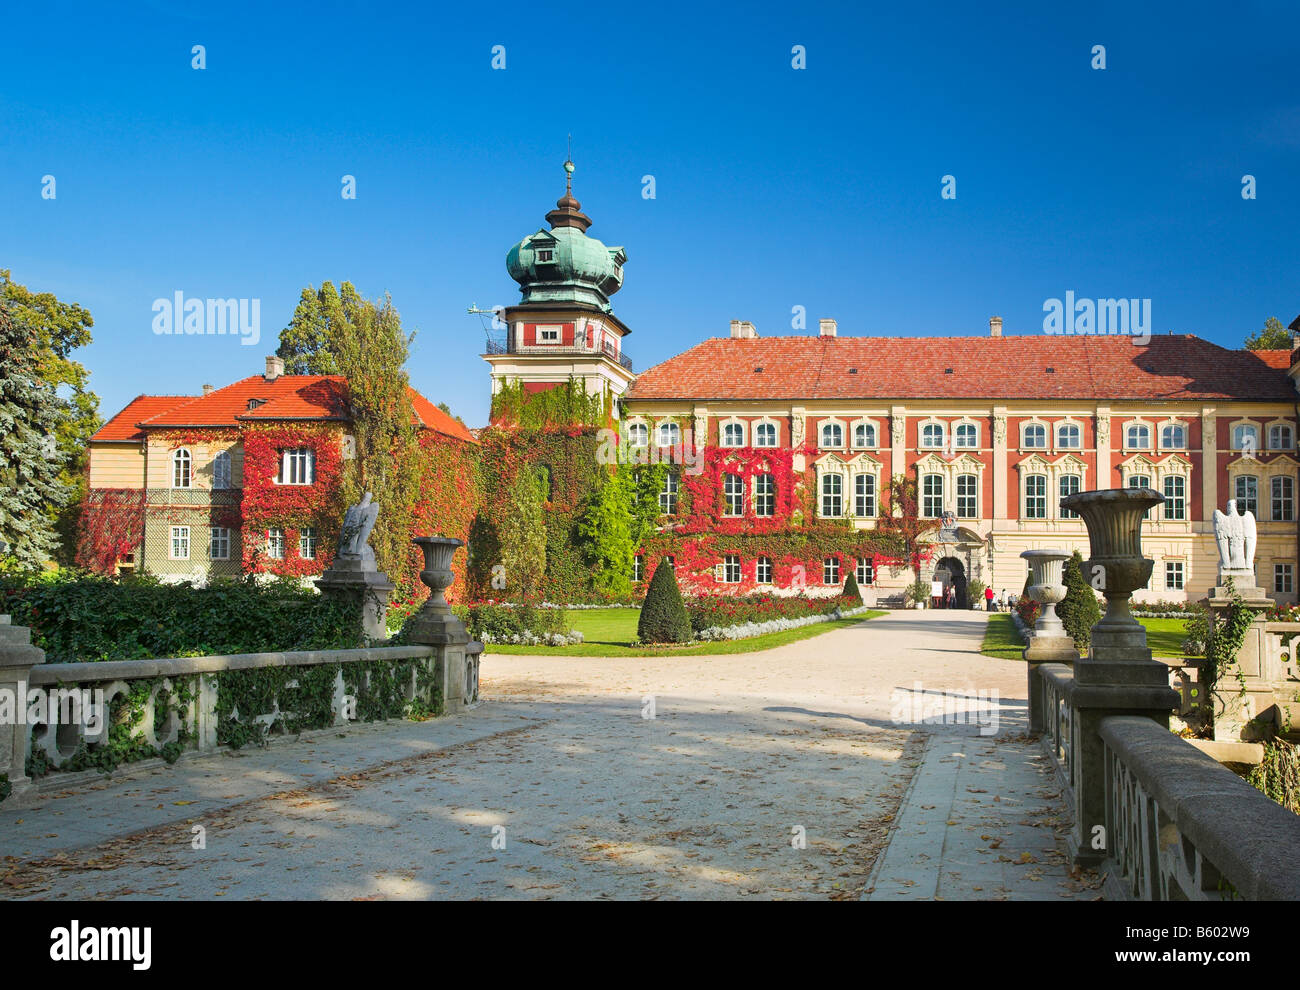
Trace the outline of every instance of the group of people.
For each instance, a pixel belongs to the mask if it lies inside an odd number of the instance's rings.
[[[986,610],[990,612],[1014,610],[1019,596],[1013,594],[1008,596],[1006,589],[1002,590],[1000,595],[995,597],[994,590],[990,586],[985,589]]]

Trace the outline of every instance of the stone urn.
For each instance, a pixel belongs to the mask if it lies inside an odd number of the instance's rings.
[[[419,576],[421,580],[431,591],[423,609],[442,614],[450,613],[450,608],[444,593],[453,583],[452,559],[456,550],[465,545],[461,539],[436,536],[414,537],[412,542],[420,548],[424,557],[424,566]]]
[[[1057,549],[1026,550],[1019,555],[1028,562],[1030,569],[1030,584],[1028,590],[1029,596],[1043,607],[1034,627],[1035,636],[1062,637],[1066,635],[1064,627],[1056,612],[1056,605],[1065,599],[1067,590],[1062,577],[1064,563],[1071,555]]]
[[[1091,633],[1090,660],[1128,663],[1138,660],[1151,661],[1145,629],[1132,615],[1130,603],[1133,592],[1146,586],[1151,578],[1154,562],[1141,554],[1141,524],[1149,509],[1164,502],[1164,496],[1148,488],[1125,488],[1075,493],[1061,499],[1060,506],[1078,513],[1084,520],[1090,539],[1090,556],[1083,566],[1084,579],[1105,596],[1107,609]],[[1167,685],[1166,669],[1163,676]]]

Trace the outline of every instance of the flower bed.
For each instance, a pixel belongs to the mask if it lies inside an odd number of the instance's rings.
[[[862,605],[861,600],[840,595],[818,598],[760,594],[744,596],[702,596],[684,599],[693,629],[696,633],[706,629],[731,627],[749,623],[765,623],[783,619],[792,620],[824,616],[833,612],[846,612]]]
[[[472,638],[487,644],[534,645],[562,646],[580,643],[584,640],[581,632],[569,629],[565,609],[561,607],[540,608],[532,605],[520,605],[492,602],[481,602],[453,606],[453,612],[464,622]]]
[[[825,614],[817,614],[805,615],[799,618],[777,618],[764,621],[749,621],[727,626],[711,626],[696,632],[695,639],[704,641],[739,640],[798,628],[814,624],[839,620],[869,611],[868,606],[860,605],[856,607],[842,609],[838,607]]]

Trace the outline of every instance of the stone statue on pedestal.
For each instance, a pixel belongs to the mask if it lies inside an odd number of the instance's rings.
[[[372,492],[366,491],[361,502],[350,507],[346,510],[342,525],[338,553],[342,557],[360,557],[364,563],[370,565],[365,569],[375,569],[375,560],[373,550],[368,544],[368,540],[377,520],[379,505],[372,502]]]
[[[1254,579],[1254,557],[1257,530],[1254,515],[1248,510],[1243,514],[1238,513],[1236,499],[1227,502],[1228,512],[1224,513],[1216,509],[1213,515],[1214,532],[1220,555],[1219,570],[1219,584],[1222,585],[1227,577],[1248,576],[1253,585]]]

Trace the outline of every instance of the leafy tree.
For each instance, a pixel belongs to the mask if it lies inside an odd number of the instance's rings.
[[[843,594],[847,597],[861,599],[861,595],[854,571],[850,569],[844,585]]]
[[[1096,594],[1085,578],[1083,572],[1083,557],[1076,549],[1064,566],[1063,581],[1067,589],[1066,597],[1057,607],[1057,614],[1081,655],[1089,650],[1091,628],[1101,619],[1101,611]]]
[[[511,487],[500,534],[502,558],[507,580],[518,592],[521,600],[526,602],[535,601],[541,589],[546,565],[546,526],[542,491],[537,476],[533,471],[523,470],[518,473]]]
[[[919,567],[919,535],[936,524],[934,520],[920,519],[917,480],[905,475],[894,475],[889,482],[889,511],[881,517],[878,526],[882,532],[891,533],[901,541],[904,552],[903,559],[908,567],[917,575],[917,583],[921,582]]]
[[[361,298],[346,283],[341,297],[323,296],[330,335],[327,348],[336,364],[337,372],[346,379],[345,413],[356,444],[356,458],[345,462],[342,491],[348,502],[355,502],[368,490],[381,507],[371,541],[379,568],[394,576],[405,572],[400,563],[413,552],[410,541],[420,473],[419,436],[405,365],[414,335],[403,332],[400,316],[387,296],[378,304]]]
[[[364,308],[365,302],[351,282],[345,281],[337,291],[332,282],[324,281],[318,291],[310,286],[303,289],[291,321],[281,332],[277,353],[285,362],[286,373],[300,375],[333,375],[343,373],[339,361],[339,341],[349,336],[349,327],[358,311]]]
[[[81,498],[70,497],[85,490],[87,440],[102,426],[97,395],[89,390],[89,371],[71,356],[72,352],[91,343],[92,315],[79,304],[61,302],[51,293],[34,293],[24,286],[12,281],[10,270],[0,270],[0,300],[8,304],[11,318],[34,336],[36,379],[53,390],[56,418],[50,434],[56,441],[60,483],[73,491],[57,509],[52,502],[45,510],[55,521],[55,528],[60,537],[59,562],[72,563]]]
[[[1256,333],[1248,335],[1244,345],[1246,349],[1254,350],[1271,349],[1290,350],[1292,346],[1292,339],[1289,331],[1277,317],[1269,317],[1261,330]]]
[[[437,408],[439,409],[457,422],[462,426],[466,425],[464,421],[460,416],[453,413],[449,405],[445,401],[437,402]]]
[[[583,541],[587,558],[593,567],[593,587],[600,592],[617,597],[629,595],[632,590],[633,559],[637,548],[654,528],[659,514],[658,498],[667,469],[664,464],[637,467],[623,464],[610,472],[592,497],[578,523],[578,532]]]
[[[665,560],[661,559],[651,580],[638,622],[638,636],[643,643],[682,643],[690,641],[692,637],[691,622],[676,581],[674,568]]]
[[[51,557],[57,545],[51,510],[66,505],[70,487],[61,480],[62,461],[55,436],[66,411],[50,384],[40,379],[41,340],[30,326],[16,322],[12,305],[0,298],[0,539],[8,545],[6,552],[22,570],[39,570]]]

